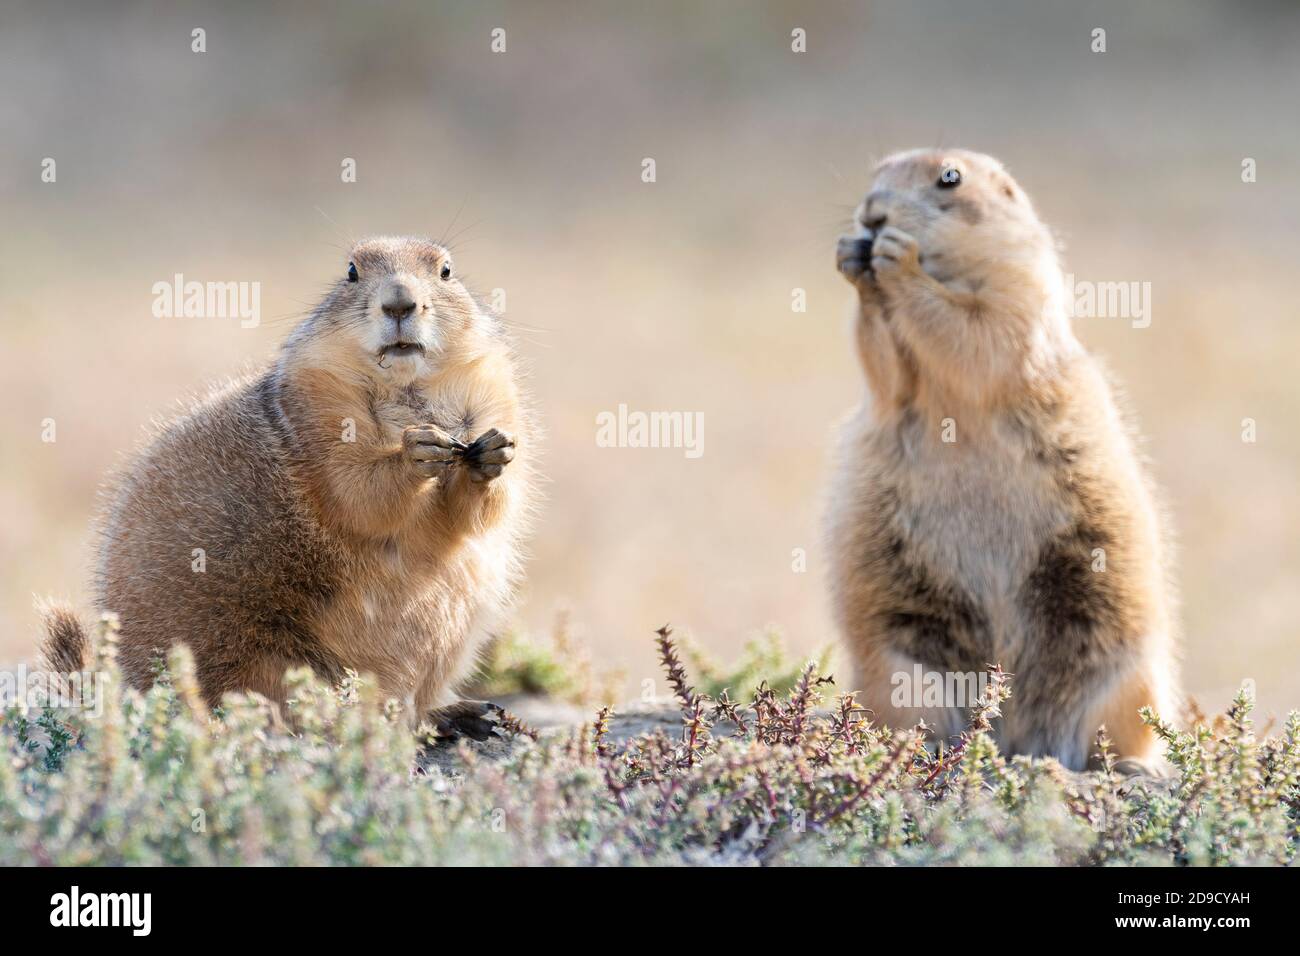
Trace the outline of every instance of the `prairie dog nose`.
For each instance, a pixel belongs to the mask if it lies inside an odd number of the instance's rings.
[[[390,286],[385,290],[381,303],[381,310],[390,317],[399,322],[413,313],[417,304],[410,290],[406,285],[398,283]]]
[[[887,190],[875,190],[866,197],[858,214],[858,221],[866,228],[874,231],[882,227],[887,220],[887,211],[893,195]]]

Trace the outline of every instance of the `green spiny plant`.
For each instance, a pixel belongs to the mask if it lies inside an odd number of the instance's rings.
[[[536,737],[507,715],[508,744],[486,749],[460,742],[451,765],[429,763],[396,702],[381,700],[370,680],[354,674],[332,688],[304,669],[289,674],[289,699],[282,711],[257,696],[231,695],[212,711],[199,698],[191,659],[183,647],[171,652],[148,693],[123,687],[116,662],[115,621],[100,623],[94,649],[103,707],[31,708],[16,700],[0,721],[0,864],[489,864],[624,863],[1183,864],[1294,863],[1300,831],[1300,714],[1291,714],[1280,733],[1260,740],[1251,722],[1252,700],[1244,689],[1225,716],[1180,729],[1151,712],[1143,717],[1166,744],[1172,778],[1124,777],[1103,734],[1098,741],[1098,770],[1071,774],[1054,761],[1002,756],[995,741],[999,710],[1013,691],[1008,677],[995,667],[965,731],[947,750],[927,750],[924,729],[875,726],[851,694],[825,697],[834,685],[812,661],[779,686],[759,678],[745,694],[703,679],[694,686],[669,627],[654,636],[681,719],[677,729],[618,739],[618,714],[603,707],[590,724]]]
[[[746,642],[738,660],[728,667],[719,663],[702,648],[692,641],[679,641],[684,656],[694,670],[701,692],[715,699],[725,692],[744,698],[752,695],[761,683],[765,683],[779,693],[784,693],[791,689],[801,676],[806,662],[793,657],[788,651],[778,629],[771,627]],[[830,657],[830,648],[823,648],[814,655],[818,672],[825,672]]]

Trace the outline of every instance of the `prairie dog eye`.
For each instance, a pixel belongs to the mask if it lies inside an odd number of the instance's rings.
[[[358,272],[354,263],[349,262],[347,277],[349,282],[357,282],[359,278]]]
[[[943,169],[936,184],[939,188],[953,188],[960,184],[962,179],[960,170],[953,166],[943,167]]]
[[[446,261],[442,266],[440,273],[440,278],[445,281],[451,279],[452,271],[450,261]]]

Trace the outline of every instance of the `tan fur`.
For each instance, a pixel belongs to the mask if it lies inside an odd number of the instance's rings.
[[[1073,336],[1063,305],[1063,284],[1051,238],[1022,191],[995,159],[964,151],[918,151],[891,156],[878,167],[873,189],[857,212],[859,231],[840,240],[838,265],[860,294],[853,335],[867,377],[868,395],[843,425],[828,516],[833,608],[855,666],[855,684],[865,705],[891,726],[910,726],[923,719],[940,741],[959,731],[968,717],[970,701],[916,707],[893,696],[918,661],[926,672],[965,673],[995,662],[1014,674],[1012,698],[994,729],[1011,752],[1055,756],[1072,769],[1086,765],[1098,727],[1105,723],[1121,756],[1144,762],[1159,760],[1156,740],[1139,722],[1137,708],[1148,704],[1167,714],[1175,707],[1171,595],[1165,577],[1164,547],[1152,491],[1103,375]],[[963,180],[953,189],[937,186],[944,168],[957,168]],[[1093,570],[1101,554],[1106,570]]]
[[[481,312],[454,276],[443,280],[447,251],[425,240],[384,238],[362,241],[350,253],[359,281],[341,277],[312,315],[292,333],[272,366],[219,388],[162,428],[126,471],[103,518],[97,604],[121,615],[120,658],[129,681],[142,688],[152,681],[152,660],[177,640],[191,645],[204,695],[214,703],[227,691],[252,690],[280,702],[285,668],[307,664],[328,679],[348,668],[375,675],[383,692],[410,702],[416,716],[448,704],[507,606],[520,571],[520,549],[533,495],[533,428],[505,331],[498,319]],[[497,448],[473,463],[454,457],[446,436],[467,444],[491,428],[507,434]],[[379,349],[397,339],[423,344],[422,355],[384,357]],[[415,311],[400,322],[382,310],[407,294]],[[51,629],[49,655],[66,664],[65,637]],[[194,571],[194,549],[203,549],[206,568]]]

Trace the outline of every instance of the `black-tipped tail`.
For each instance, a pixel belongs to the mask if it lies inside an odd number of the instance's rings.
[[[90,643],[86,629],[70,605],[63,602],[41,601],[37,605],[46,631],[42,647],[43,662],[50,672],[63,673],[79,672],[86,669]]]

